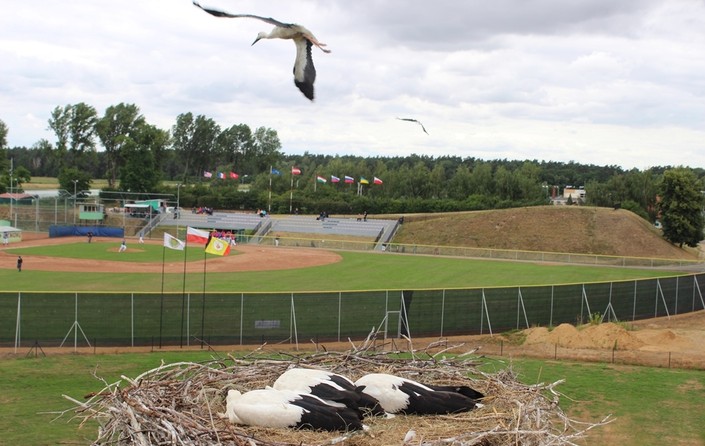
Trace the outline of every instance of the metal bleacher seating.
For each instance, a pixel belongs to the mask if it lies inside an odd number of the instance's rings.
[[[241,229],[248,230],[256,230],[262,224],[263,218],[255,214],[237,213],[215,212],[211,215],[207,214],[200,214],[185,212],[181,212],[177,219],[165,219],[159,224],[172,226],[177,224],[180,226],[190,226],[195,228],[204,229],[237,230]]]
[[[381,250],[383,244],[389,242],[398,224],[397,220],[369,219],[363,221],[353,218],[330,218],[321,219],[311,216],[290,215],[261,217],[252,213],[237,213],[215,212],[211,215],[182,212],[176,219],[166,218],[158,224],[164,226],[189,226],[202,229],[241,230],[254,231],[254,236],[250,242],[257,243],[265,236],[270,233],[280,232],[314,234],[342,235],[371,238],[376,241]]]

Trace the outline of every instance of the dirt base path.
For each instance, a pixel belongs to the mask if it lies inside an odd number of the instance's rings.
[[[236,245],[231,251],[230,255],[222,257],[210,257],[207,261],[207,270],[211,272],[258,271],[306,268],[340,262],[343,258],[336,253],[319,249],[278,247],[251,245]],[[121,261],[105,261],[69,258],[63,258],[35,255],[22,256],[27,264],[34,270],[71,272],[78,271],[125,273],[161,273],[163,266],[166,273],[182,272],[184,268],[183,262],[155,263],[140,263]],[[35,236],[18,243],[13,243],[10,248],[53,245],[81,242],[86,242],[85,237],[72,237],[52,238]],[[0,252],[0,268],[13,270],[15,256],[6,253],[3,248]],[[118,255],[119,240],[115,239],[102,239],[94,236],[93,243],[100,243],[109,240],[115,243],[105,243],[106,250],[113,251]],[[186,272],[197,272],[203,270],[203,262],[186,262]],[[128,240],[128,251],[134,252],[142,250],[137,240]],[[144,243],[161,245],[161,241],[148,240]]]

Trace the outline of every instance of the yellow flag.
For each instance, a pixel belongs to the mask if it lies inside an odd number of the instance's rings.
[[[223,240],[219,239],[213,236],[210,241],[205,248],[205,252],[212,254],[217,255],[223,256],[229,254],[230,250],[230,244]]]

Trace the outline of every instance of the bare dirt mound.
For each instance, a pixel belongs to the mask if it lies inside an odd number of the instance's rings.
[[[569,206],[538,206],[466,213],[413,215],[405,217],[405,222],[399,234],[394,241],[399,243],[478,247],[484,248],[573,253],[619,256],[693,260],[699,257],[696,249],[682,249],[666,241],[659,230],[630,211],[607,208]],[[429,233],[434,236],[429,240]]]

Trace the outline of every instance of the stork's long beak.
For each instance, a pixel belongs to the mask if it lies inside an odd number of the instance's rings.
[[[251,45],[251,46],[257,43],[261,38],[262,37],[257,37]]]

